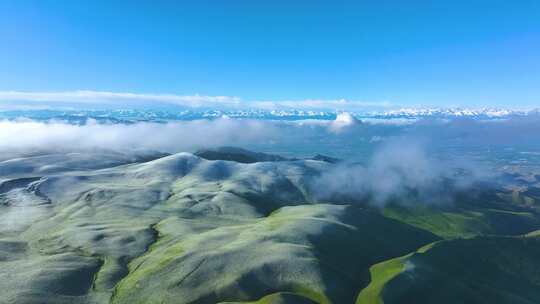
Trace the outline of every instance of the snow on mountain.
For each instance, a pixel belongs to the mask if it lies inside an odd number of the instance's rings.
[[[203,110],[199,111],[189,110],[177,110],[179,111],[125,109],[113,110],[73,110],[69,111],[49,110],[0,111],[0,119],[19,119],[24,118],[43,121],[54,120],[78,124],[85,124],[89,119],[101,123],[128,123],[142,121],[162,122],[180,120],[213,119],[225,117],[240,119],[287,120],[302,120],[306,119],[323,120],[336,120],[340,121],[344,119],[376,119],[380,120],[389,119],[454,118],[466,117],[476,119],[496,119],[536,115],[540,115],[540,110],[536,109],[525,111],[491,108],[403,108],[391,110],[374,112],[350,112],[346,118],[342,112],[334,111],[294,110],[264,110],[256,109],[234,110]]]
[[[387,111],[379,114],[380,116],[399,117],[407,116],[412,117],[446,116],[447,117],[469,117],[473,116],[480,117],[490,117],[494,118],[499,117],[504,117],[516,115],[528,115],[530,111],[518,111],[505,109],[485,108],[476,109],[462,108],[404,108],[400,109]]]

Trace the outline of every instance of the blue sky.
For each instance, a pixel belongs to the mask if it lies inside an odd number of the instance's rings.
[[[200,102],[220,96],[232,102],[277,101],[301,104],[304,100],[329,101],[330,108],[342,99],[367,105],[536,107],[540,106],[540,1],[369,1],[179,1],[103,1],[1,0],[0,5],[0,99],[21,102],[28,92],[46,95],[37,99],[46,99],[59,92],[70,98],[69,92],[84,90],[97,92],[147,94],[168,94],[177,98],[203,96]]]

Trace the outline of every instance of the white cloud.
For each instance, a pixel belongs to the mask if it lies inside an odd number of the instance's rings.
[[[76,125],[59,122],[11,121],[0,121],[0,151],[24,151],[64,149],[68,150],[101,149],[126,150],[135,149],[147,149],[171,152],[187,151],[205,147],[228,145],[242,145],[248,143],[264,142],[275,135],[275,129],[271,123],[259,121],[223,119],[203,120],[162,123],[109,124],[99,124],[91,121],[84,125]]]
[[[329,127],[330,131],[337,133],[341,132],[345,129],[359,124],[360,122],[359,120],[355,118],[352,114],[345,112],[343,112],[338,114],[335,120],[331,123]]]
[[[196,108],[201,107],[220,108],[245,108],[270,110],[287,109],[320,110],[356,110],[370,108],[387,108],[393,106],[388,101],[374,102],[356,101],[344,99],[315,99],[293,100],[256,101],[243,100],[238,97],[230,96],[187,95],[165,94],[144,94],[125,92],[116,92],[85,90],[76,90],[78,91],[45,92],[0,91],[0,105],[9,109],[26,108],[38,105],[43,106],[62,104],[67,105],[79,104],[86,105],[98,105],[102,104],[125,107],[141,105],[154,105],[159,104],[172,105]]]
[[[472,186],[475,181],[486,180],[490,177],[489,170],[475,163],[456,158],[449,160],[432,157],[422,143],[411,138],[404,137],[391,140],[379,146],[368,162],[364,165],[357,163],[343,163],[323,173],[313,180],[312,188],[316,199],[322,201],[335,199],[347,201],[368,201],[377,205],[383,205],[391,201],[396,201],[404,203],[413,203],[436,204],[452,202],[455,194]]]
[[[253,101],[251,104],[258,108],[267,109],[292,108],[293,109],[318,109],[325,110],[323,109],[342,110],[355,110],[369,108],[386,108],[394,106],[386,101],[375,102],[350,100],[344,99],[305,99],[303,100],[292,100],[270,101]]]
[[[0,91],[0,101],[15,101],[38,102],[44,103],[49,102],[72,103],[95,104],[103,103],[106,104],[115,104],[120,105],[153,102],[193,107],[218,105],[223,106],[236,106],[240,104],[240,98],[228,96],[213,96],[197,95],[151,94],[141,94],[125,92],[113,92],[85,90],[79,90],[77,91],[51,92],[32,92],[10,91]]]

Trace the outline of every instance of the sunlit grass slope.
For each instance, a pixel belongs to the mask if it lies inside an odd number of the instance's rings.
[[[354,207],[318,204],[282,208],[265,218],[219,224],[210,220],[204,224],[171,217],[156,226],[160,233],[160,238],[146,254],[130,263],[130,273],[120,283],[115,291],[114,303],[149,303],[153,301],[171,303],[176,299],[181,303],[212,303],[230,301],[262,301],[254,303],[277,303],[277,298],[284,303],[297,303],[298,299],[320,303],[352,303],[360,289],[367,285],[369,277],[368,270],[370,265],[392,257],[402,255],[436,239],[431,234],[383,217],[373,212]],[[286,291],[286,297],[282,294],[266,297],[265,296]]]

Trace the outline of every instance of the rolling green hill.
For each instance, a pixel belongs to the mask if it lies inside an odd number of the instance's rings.
[[[317,303],[345,303],[353,301],[358,291],[368,283],[368,268],[372,264],[407,252],[436,239],[433,235],[395,221],[387,219],[373,212],[346,206],[316,204],[282,208],[267,217],[250,221],[223,223],[194,223],[190,220],[171,218],[159,223],[156,228],[160,233],[160,237],[147,253],[130,263],[130,274],[119,283],[112,303],[131,303],[172,302],[178,298],[183,303],[215,303],[224,301],[253,300],[278,292],[286,292],[307,298]],[[195,225],[196,231],[188,233]]]
[[[311,194],[310,180],[337,165],[327,161],[305,160],[284,160],[247,163],[219,160],[208,160],[189,153],[139,158],[115,154],[62,154],[29,156],[0,162],[0,303],[102,304],[109,303],[281,303],[293,304],[314,303],[446,303],[496,303],[538,303],[540,245],[537,237],[540,225],[534,189],[516,193],[505,189],[485,188],[450,204],[437,203],[423,204],[407,202],[375,207],[366,202],[346,202],[316,201]]]
[[[409,202],[398,204],[388,204],[381,212],[386,216],[431,232],[443,238],[470,237],[485,235],[518,235],[525,234],[531,231],[540,229],[540,210],[535,201],[540,201],[539,196],[526,196],[526,200],[518,191],[511,191],[491,186],[477,185],[478,189],[457,195],[453,203],[440,203],[435,200],[430,204],[424,204]],[[526,191],[527,194],[532,191]]]
[[[534,235],[522,237],[479,237],[471,239],[458,239],[438,242],[408,255],[371,266],[371,284],[360,293],[356,303],[506,303],[540,303],[540,239]]]

